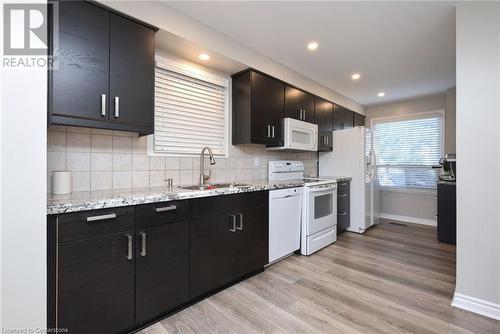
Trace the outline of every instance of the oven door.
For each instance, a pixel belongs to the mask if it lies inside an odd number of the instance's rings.
[[[337,186],[335,185],[323,188],[316,188],[312,187],[309,189],[308,202],[308,228],[307,235],[313,234],[336,225],[337,216],[336,212],[337,192]]]

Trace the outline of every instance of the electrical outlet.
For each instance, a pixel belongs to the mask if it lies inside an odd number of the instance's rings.
[[[259,157],[255,157],[254,160],[254,165],[255,167],[259,167],[260,165],[260,159]]]

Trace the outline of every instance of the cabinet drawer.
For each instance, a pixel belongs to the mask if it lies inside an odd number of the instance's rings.
[[[107,234],[110,234],[134,229],[135,213],[135,207],[126,207],[105,209],[79,212],[75,213],[62,214],[58,216],[58,224],[59,242],[64,242],[90,238]]]
[[[217,196],[201,198],[191,200],[190,207],[190,216],[194,218],[198,218],[204,216],[231,212],[234,211],[236,195],[226,195],[222,196]]]
[[[140,228],[156,226],[164,224],[188,219],[189,215],[189,201],[185,200],[183,201],[174,201],[155,203],[137,206],[136,209],[137,223],[137,227]]]
[[[258,191],[256,192],[243,193],[237,195],[236,204],[236,210],[242,210],[250,208],[261,207],[268,207],[269,197],[268,191]]]
[[[341,194],[348,192],[346,193],[350,192],[350,181],[341,181],[337,183],[337,193],[343,193]]]
[[[342,211],[338,211],[337,216],[337,223],[338,231],[342,231],[347,229],[350,225],[350,210],[348,209]]]
[[[350,197],[348,192],[346,193],[338,193],[337,198],[337,211],[339,212],[344,211],[350,207]]]

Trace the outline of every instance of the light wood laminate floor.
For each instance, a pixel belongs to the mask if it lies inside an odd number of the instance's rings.
[[[435,228],[409,224],[402,225],[385,221],[363,234],[343,233],[336,243],[308,257],[295,255],[267,268],[265,272],[229,288],[143,330],[141,334],[188,333],[446,333],[500,333],[500,322],[465,311],[450,307],[455,285],[455,247],[437,242]]]

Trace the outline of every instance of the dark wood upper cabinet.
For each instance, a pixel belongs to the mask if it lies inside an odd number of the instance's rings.
[[[292,118],[308,122],[314,122],[314,95],[303,91],[288,85],[285,85],[285,117]]]
[[[353,127],[354,118],[353,111],[350,110],[344,107],[335,104],[334,109],[333,130],[339,130],[351,128]]]
[[[364,115],[359,114],[355,112],[353,113],[354,115],[353,125],[354,127],[361,126],[365,126],[365,122],[366,118]]]
[[[112,107],[110,111],[110,122],[142,128],[153,128],[154,106],[154,39],[155,31],[115,14],[111,14],[110,49],[110,103]]]
[[[54,124],[89,127],[137,132],[141,134],[153,134],[154,82],[154,34],[158,29],[147,24],[113,11],[99,4],[85,1],[59,1],[59,27],[59,40],[58,48],[55,52],[54,69],[49,71],[48,112],[48,124]]]
[[[106,126],[108,119],[107,114],[103,115],[101,96],[109,96],[109,12],[102,8],[82,1],[60,1],[59,6],[59,52],[54,64],[55,69],[49,72],[49,104],[49,113],[51,123],[62,124],[67,120],[86,122]],[[107,101],[103,107],[107,109]]]
[[[315,97],[315,121],[318,126],[318,151],[332,151],[333,127],[333,104],[328,101],[318,97]]]
[[[233,145],[253,143],[256,144],[263,144],[267,146],[280,146],[284,145],[283,131],[284,105],[284,96],[285,92],[284,83],[261,73],[252,70],[248,70],[234,75],[232,81],[233,103]]]

